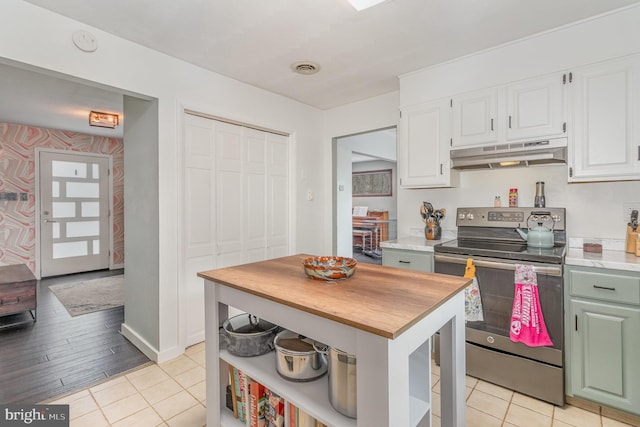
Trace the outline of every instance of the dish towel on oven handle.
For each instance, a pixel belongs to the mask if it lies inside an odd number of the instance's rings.
[[[510,328],[510,339],[514,342],[521,342],[529,347],[550,346],[553,344],[548,334],[540,304],[536,274],[531,265],[527,265],[517,264],[515,270],[515,289]]]
[[[475,267],[472,258],[468,258],[466,264],[464,277],[473,279],[472,283],[465,288],[465,321],[484,321],[482,303],[477,278],[475,275]]]

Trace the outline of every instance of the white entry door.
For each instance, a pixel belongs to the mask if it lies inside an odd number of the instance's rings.
[[[74,273],[108,268],[110,240],[109,225],[109,157],[105,156],[77,153],[40,151],[38,159],[40,195],[39,199],[40,221],[40,263],[41,277]]]

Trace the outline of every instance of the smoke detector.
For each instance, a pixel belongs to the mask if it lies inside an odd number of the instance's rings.
[[[307,61],[302,61],[291,64],[291,69],[298,74],[309,75],[317,73],[320,69],[319,64],[313,62]]]

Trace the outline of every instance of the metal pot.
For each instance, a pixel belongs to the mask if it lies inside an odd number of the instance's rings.
[[[238,315],[224,321],[222,326],[221,335],[226,342],[227,351],[233,355],[245,357],[256,356],[266,354],[274,349],[274,340],[279,327],[278,326],[250,314],[247,313]]]
[[[301,382],[314,380],[324,375],[327,371],[327,363],[325,355],[315,350],[316,343],[311,340],[292,331],[284,330],[277,334],[274,343],[276,350],[276,369],[279,375],[288,380]]]
[[[356,365],[356,357],[338,349],[330,348],[328,352],[328,358],[329,386],[328,391],[330,404],[339,412],[348,417],[357,418],[357,388]]]

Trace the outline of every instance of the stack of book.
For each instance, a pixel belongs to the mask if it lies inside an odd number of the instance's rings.
[[[234,416],[239,419],[250,427],[284,427],[284,399],[258,382],[248,377],[245,373],[233,366],[229,365],[229,376],[232,392],[232,403]]]
[[[273,391],[248,376],[242,371],[229,364],[229,380],[231,387],[231,399],[234,416],[250,427],[285,427],[285,402],[283,398]],[[289,411],[287,427],[326,427],[326,425],[318,421],[301,409],[288,402]]]

